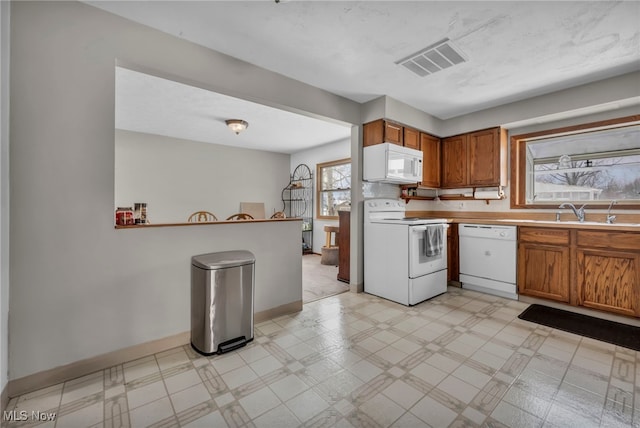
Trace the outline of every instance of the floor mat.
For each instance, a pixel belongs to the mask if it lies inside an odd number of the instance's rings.
[[[602,341],[635,350],[640,352],[640,327],[633,326],[580,314],[558,309],[536,304],[532,304],[519,315],[518,318],[568,332]]]

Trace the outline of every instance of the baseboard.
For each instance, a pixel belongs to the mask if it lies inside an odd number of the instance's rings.
[[[8,384],[6,384],[0,393],[0,409],[3,413],[6,410],[9,398],[8,391]]]
[[[120,364],[183,345],[188,344],[190,340],[190,332],[184,332],[172,336],[136,345],[64,365],[9,381],[8,388],[9,397],[15,397],[25,393],[57,384]]]
[[[10,397],[15,397],[33,391],[44,388],[118,365],[173,348],[185,345],[190,343],[190,330],[168,337],[136,345],[50,369],[9,381],[2,393],[2,409],[4,409]],[[281,316],[301,311],[303,305],[301,300],[254,314],[254,324]]]
[[[302,300],[300,300],[263,311],[254,314],[254,322],[255,324],[285,315],[294,313],[299,312],[303,309],[303,304]]]
[[[360,282],[362,283],[355,284],[357,283],[351,283],[349,284],[350,288],[350,292],[357,293],[363,293],[364,291],[364,283]]]

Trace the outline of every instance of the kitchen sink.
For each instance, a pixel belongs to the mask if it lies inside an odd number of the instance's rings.
[[[572,225],[595,226],[607,226],[630,227],[640,227],[640,223],[629,223],[615,222],[610,224],[605,222],[589,221],[580,222],[578,221],[563,221],[543,220],[521,219],[504,219],[500,222],[519,223],[527,223],[545,225]]]

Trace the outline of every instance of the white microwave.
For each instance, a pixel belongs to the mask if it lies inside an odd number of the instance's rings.
[[[423,154],[421,151],[390,143],[383,143],[375,145],[364,147],[363,152],[363,180],[373,182],[379,182],[395,184],[408,184],[422,182],[422,170]]]

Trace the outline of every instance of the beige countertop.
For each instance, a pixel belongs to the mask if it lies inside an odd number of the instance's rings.
[[[489,224],[492,225],[504,225],[557,228],[568,229],[610,230],[640,232],[640,224],[636,223],[619,223],[607,224],[603,222],[587,221],[581,223],[577,221],[560,221],[560,222],[544,220],[522,219],[512,219],[466,218],[462,217],[450,218],[444,217],[451,223]],[[434,215],[430,218],[439,217]]]

